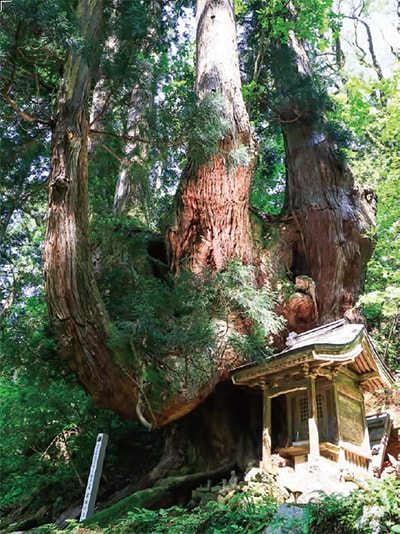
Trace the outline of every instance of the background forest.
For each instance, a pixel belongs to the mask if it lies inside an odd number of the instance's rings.
[[[367,231],[375,249],[368,265],[364,288],[353,310],[362,315],[379,353],[393,371],[400,371],[400,185],[399,6],[397,1],[311,0],[282,1],[240,0],[235,1],[242,92],[255,143],[250,154],[244,143],[232,150],[220,145],[230,127],[222,98],[197,98],[194,2],[153,0],[106,1],[97,46],[89,47],[82,36],[82,2],[15,0],[3,4],[0,14],[0,201],[0,300],[1,410],[0,414],[2,487],[0,505],[3,524],[28,518],[27,527],[56,520],[67,507],[82,500],[97,432],[110,434],[100,501],[125,486],[136,483],[157,464],[171,437],[169,426],[148,431],[149,416],[159,408],[146,400],[155,390],[162,405],[172,392],[199,386],[214,373],[216,352],[243,354],[250,360],[263,360],[267,352],[265,340],[279,333],[285,324],[275,310],[292,290],[293,280],[278,273],[268,288],[254,288],[253,268],[234,260],[214,276],[198,278],[195,267],[170,272],[171,261],[162,236],[171,227],[182,175],[188,176],[188,157],[197,169],[222,151],[230,170],[251,166],[250,209],[262,224],[274,224],[287,214],[287,158],[281,102],[288,101],[318,117],[320,130],[332,141],[338,161],[350,166],[376,212],[376,224]],[[88,137],[88,260],[93,266],[96,286],[111,324],[106,348],[114,353],[121,369],[143,394],[133,417],[98,407],[103,402],[80,382],[79,365],[71,372],[71,362],[63,353],[43,275],[50,174],[54,171],[57,108],[61,109],[60,90],[71,50],[94,70],[88,92],[90,131]],[[293,33],[302,44],[311,73],[300,86],[291,74],[284,44]],[[209,317],[239,316],[245,327],[223,343]],[[278,236],[271,225],[258,237],[265,247],[275,246]],[[184,355],[178,369],[170,354]],[[245,321],[252,323],[250,336]]]

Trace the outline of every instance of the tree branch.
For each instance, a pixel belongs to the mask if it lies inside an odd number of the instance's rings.
[[[382,70],[376,56],[373,41],[371,30],[369,24],[357,16],[355,15],[350,15],[345,17],[359,22],[364,26],[367,35],[368,49],[372,60],[372,64],[377,76],[380,81],[383,79],[383,75]],[[364,50],[357,43],[357,47],[365,54]]]
[[[126,141],[133,142],[141,142],[146,144],[150,144],[150,140],[142,138],[138,136],[133,136],[116,134],[112,132],[110,132],[103,130],[94,129],[90,129],[90,133],[92,134],[101,135],[105,135],[109,136]]]
[[[130,162],[127,159],[123,158],[120,157],[103,143],[99,141],[99,145],[101,146],[114,158],[122,165],[129,165]]]
[[[3,95],[5,99],[7,102],[16,113],[23,119],[29,122],[30,123],[37,123],[47,125],[51,125],[52,122],[51,119],[46,120],[34,117],[28,114],[21,110],[13,99],[7,94]]]
[[[382,30],[381,33],[381,34],[384,41],[388,46],[389,47],[392,54],[395,58],[399,60],[400,58],[400,49],[398,48],[396,48],[389,43],[385,37],[385,36]],[[399,10],[400,8],[400,0],[399,1]],[[399,26],[399,31],[400,29],[400,24]],[[400,13],[399,11],[399,15],[400,17]]]

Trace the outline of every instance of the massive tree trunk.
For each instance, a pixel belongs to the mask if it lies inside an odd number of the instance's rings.
[[[124,417],[133,417],[137,396],[135,382],[115,364],[107,345],[109,330],[108,320],[98,292],[94,278],[88,229],[87,155],[88,145],[88,101],[93,71],[96,65],[96,48],[102,17],[102,1],[80,0],[78,8],[78,18],[82,40],[86,45],[84,49],[70,49],[58,95],[52,139],[51,170],[49,181],[48,216],[44,254],[45,287],[50,318],[58,336],[61,354],[99,405],[112,409]]]
[[[175,225],[168,229],[167,237],[171,260],[172,270],[178,271],[183,260],[186,267],[197,273],[206,268],[221,270],[226,264],[226,260],[237,257],[246,263],[253,263],[253,251],[250,237],[249,216],[249,194],[252,171],[252,140],[249,121],[241,92],[233,1],[229,0],[197,0],[197,57],[196,90],[199,99],[215,94],[222,95],[226,102],[226,113],[229,124],[228,133],[219,141],[218,152],[209,161],[198,164],[190,157],[184,172],[177,198],[175,217]],[[229,154],[241,147],[247,147],[249,159],[247,163],[229,168]]]
[[[215,364],[209,374],[205,373],[203,379],[171,395],[168,382],[163,387],[147,390],[143,380],[129,365],[123,367],[116,353],[109,349],[110,325],[95,283],[88,227],[87,157],[88,131],[88,102],[92,76],[96,66],[95,54],[102,11],[102,1],[79,0],[79,21],[82,41],[86,43],[86,49],[70,48],[59,91],[53,133],[49,187],[48,218],[44,256],[45,285],[50,318],[58,336],[61,353],[98,405],[112,409],[125,418],[139,419],[149,427],[161,426],[190,412],[210,394],[226,372],[227,363]],[[197,272],[204,266],[222,268],[226,259],[238,256],[249,263],[253,258],[249,234],[248,201],[252,165],[242,165],[228,173],[226,157],[217,155],[209,165],[203,164],[192,174],[193,165],[189,163],[181,193],[183,210],[178,213],[182,234],[171,230],[170,235],[175,266],[190,254],[191,267]],[[243,145],[251,148],[250,128],[240,91],[233,8],[229,2],[199,2],[198,91],[201,96],[214,89],[222,92],[228,102],[230,133],[220,142],[220,147],[228,152]],[[229,32],[221,39],[221,28]],[[214,59],[210,64],[206,59],[208,54]],[[216,57],[214,52],[218,49],[223,52]],[[141,364],[143,373],[146,366],[144,360]]]
[[[286,250],[281,253],[286,259],[286,267],[289,275],[294,280],[299,276],[311,278],[315,282],[317,309],[315,313],[303,313],[301,309],[304,299],[300,298],[298,311],[293,301],[286,311],[290,328],[299,331],[345,316],[351,320],[358,319],[354,307],[364,282],[367,264],[373,249],[370,233],[374,222],[373,193],[363,191],[356,183],[351,170],[339,155],[335,141],[324,131],[323,122],[318,115],[318,101],[312,93],[311,70],[304,48],[293,32],[289,32],[288,45],[279,45],[279,59],[286,58],[284,71],[275,64],[275,84],[283,96],[287,87],[294,87],[298,90],[282,100],[278,112],[285,143],[287,181],[285,195],[284,214],[287,220],[282,232]]]
[[[110,325],[95,283],[88,230],[87,158],[88,126],[88,102],[92,75],[96,67],[95,55],[102,11],[102,1],[79,0],[79,17],[83,48],[70,48],[59,92],[53,131],[48,219],[45,248],[45,282],[50,318],[58,334],[61,353],[98,404],[111,409],[126,418],[139,419],[150,427],[161,426],[190,412],[204,400],[227,375],[227,371],[237,360],[227,353],[217,355],[197,379],[176,388],[173,394],[167,381],[161,386],[144,382],[146,365],[158,365],[159,360],[132,355],[139,363],[134,375],[133,364],[121,365],[117,354],[109,349]],[[197,16],[197,93],[200,100],[217,93],[225,99],[225,118],[228,127],[210,161],[202,162],[189,158],[177,197],[175,216],[177,223],[166,231],[172,268],[176,273],[183,264],[198,274],[205,268],[220,270],[225,268],[227,260],[238,257],[247,264],[256,264],[257,260],[252,241],[249,214],[249,194],[252,171],[253,150],[250,126],[241,93],[233,3],[228,0],[199,0]],[[362,235],[370,223],[357,193],[350,171],[337,160],[333,146],[307,118],[307,112],[293,117],[296,107],[292,102],[280,110],[288,160],[288,180],[286,210],[289,219],[282,234],[292,254],[286,265],[293,275],[307,275],[316,280],[321,318],[333,318],[341,314],[340,306],[352,301],[358,292],[369,242]],[[248,161],[229,166],[235,151],[247,149]],[[168,356],[171,367],[190,365],[182,354]],[[264,283],[266,275],[258,264],[258,283]],[[294,68],[300,64],[295,55],[292,74],[301,75]]]
[[[364,284],[367,262],[370,258],[373,250],[371,239],[367,232],[371,229],[373,221],[373,210],[368,205],[366,193],[356,185],[350,169],[335,157],[334,149],[326,138],[318,140],[317,134],[309,124],[286,124],[283,128],[288,159],[287,164],[288,179],[287,202],[287,214],[292,216],[292,222],[286,226],[286,230],[291,236],[290,246],[292,253],[291,264],[287,266],[292,276],[306,275],[312,278],[316,287],[319,323],[323,323],[345,316],[352,320],[356,318],[354,306]]]

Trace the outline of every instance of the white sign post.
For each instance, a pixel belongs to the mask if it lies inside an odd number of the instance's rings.
[[[85,495],[80,518],[80,521],[83,521],[94,513],[95,504],[97,496],[102,470],[108,439],[108,435],[104,433],[98,434],[93,456],[91,467],[86,488]]]

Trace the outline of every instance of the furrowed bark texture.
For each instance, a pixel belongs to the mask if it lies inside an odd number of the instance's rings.
[[[96,46],[102,15],[102,1],[80,0],[78,12],[81,34],[86,46],[84,50],[70,50],[59,92],[52,140],[51,169],[49,181],[48,217],[45,241],[44,258],[45,287],[50,318],[58,336],[61,354],[92,396],[98,405],[109,408],[123,416],[132,418],[137,401],[137,393],[134,381],[114,363],[107,345],[109,325],[94,279],[88,230],[87,154],[88,132],[88,99],[90,87],[93,54]]]
[[[356,186],[350,169],[337,160],[329,143],[326,139],[316,143],[314,134],[307,125],[296,124],[283,126],[288,159],[288,180],[287,205],[293,218],[291,224],[287,226],[292,236],[292,261],[289,268],[293,275],[309,275],[316,284],[319,318],[321,323],[347,315],[349,319],[355,318],[352,310],[361,291],[364,283],[367,262],[372,254],[373,247],[367,232],[372,228],[374,215],[372,208],[368,203],[364,191]]]
[[[172,270],[178,271],[183,260],[186,267],[197,273],[208,267],[217,270],[224,269],[227,259],[239,257],[246,263],[253,262],[253,251],[250,236],[249,211],[249,193],[253,164],[243,165],[229,171],[226,156],[217,154],[206,164],[196,165],[190,158],[184,172],[176,200],[175,225],[168,229],[167,238],[171,260]],[[252,142],[249,121],[242,96],[239,69],[233,1],[228,0],[197,0],[197,65],[196,88],[197,94],[200,99],[211,93],[221,94],[226,99],[229,124],[229,133],[220,141],[219,148],[225,155],[243,145],[252,151]]]
[[[372,191],[365,191],[356,184],[352,173],[347,164],[339,159],[334,141],[328,137],[310,116],[312,111],[304,100],[300,103],[293,100],[284,104],[280,110],[280,117],[285,146],[287,165],[287,182],[284,212],[290,219],[282,231],[288,251],[282,253],[288,256],[287,268],[291,276],[307,275],[314,280],[316,287],[318,311],[314,324],[320,324],[345,316],[351,320],[359,320],[354,307],[364,283],[367,262],[371,256],[373,247],[369,233],[374,226],[374,197]],[[291,34],[289,39],[287,68],[293,78],[297,77],[300,83],[312,75],[302,44]],[[314,325],[305,323],[297,325],[297,330],[304,330]]]

